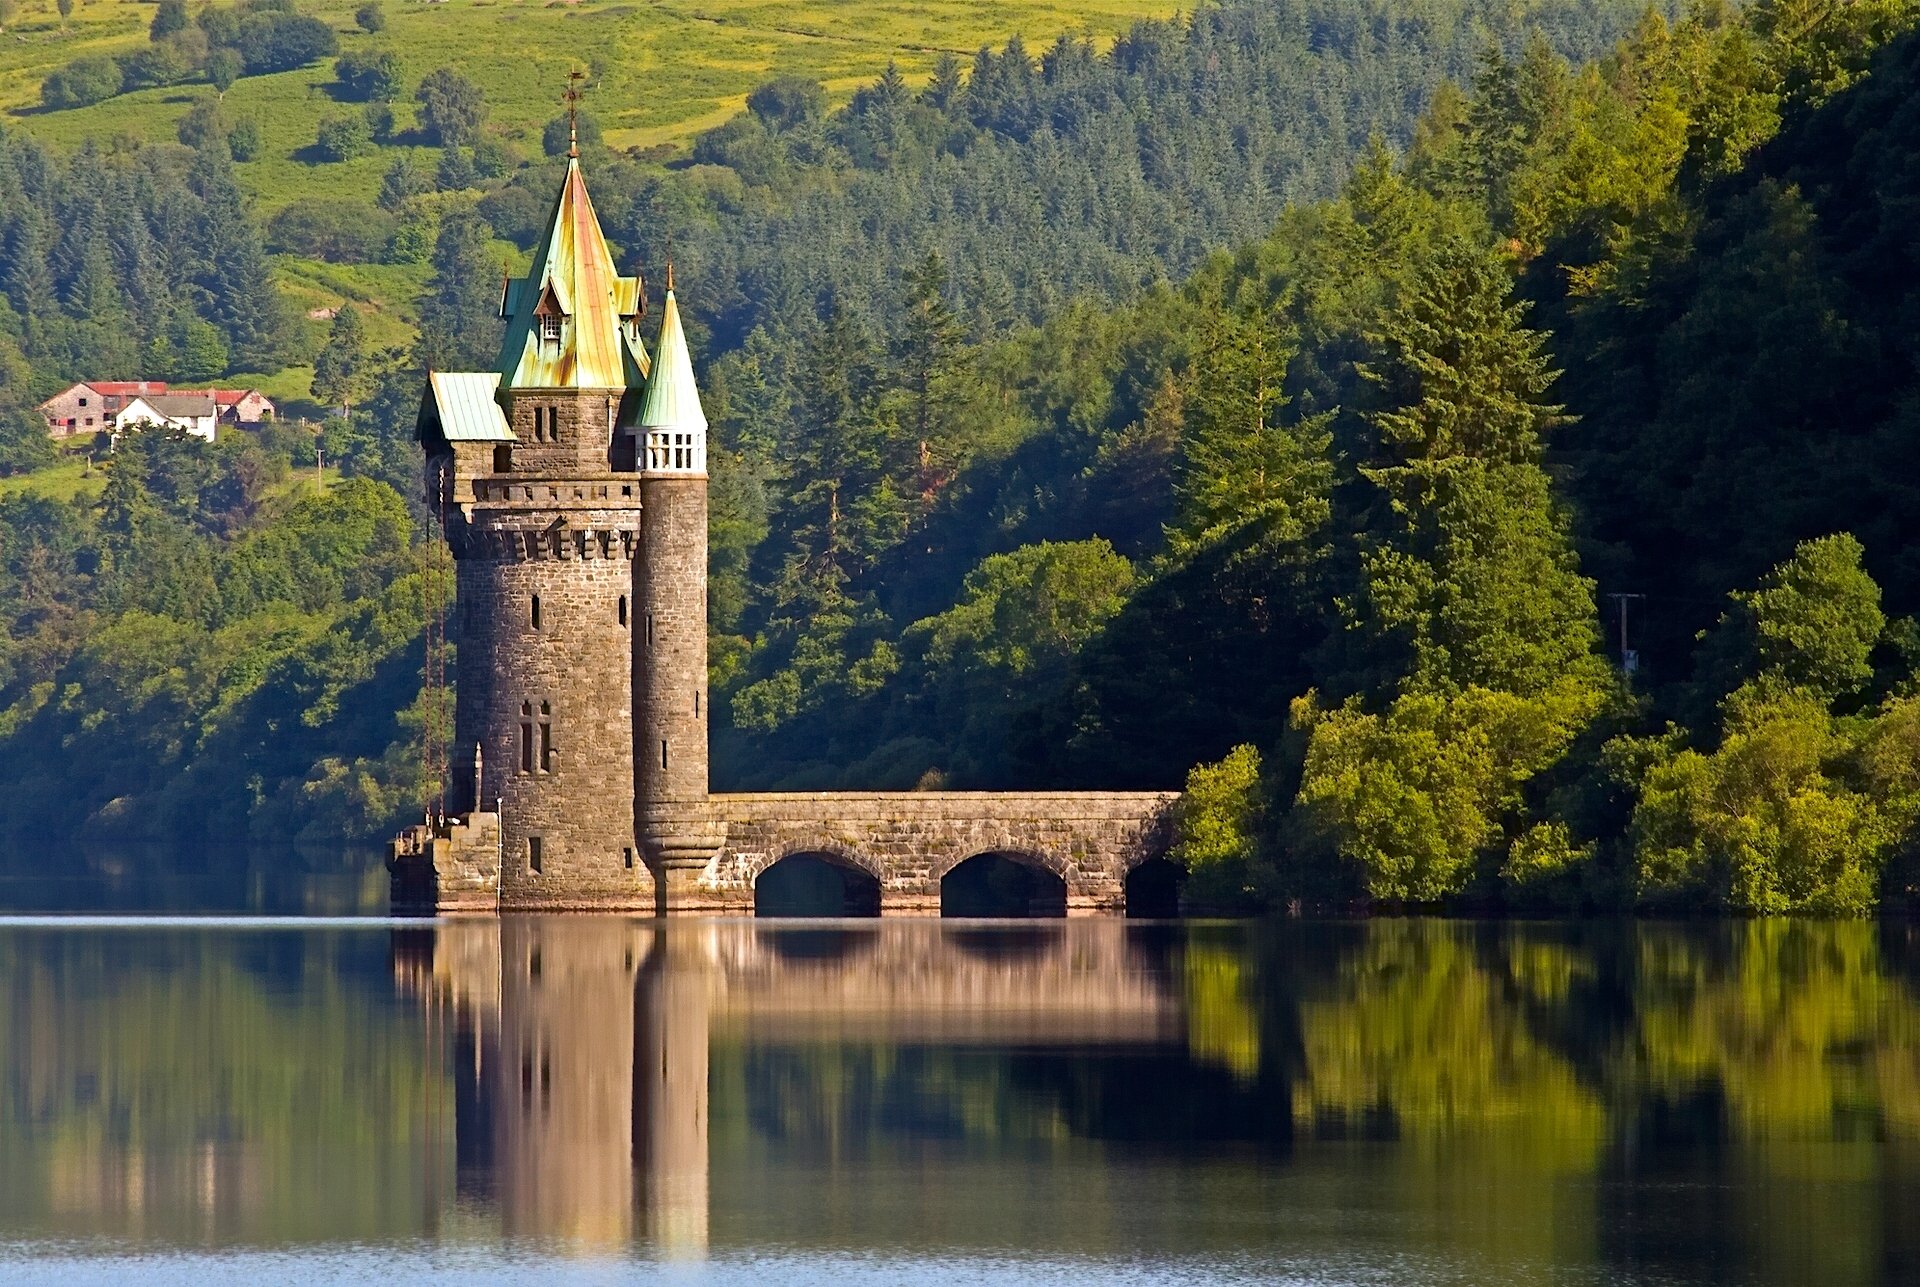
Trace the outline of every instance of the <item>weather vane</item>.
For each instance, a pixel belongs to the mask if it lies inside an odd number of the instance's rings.
[[[585,92],[580,87],[580,82],[585,79],[586,74],[575,68],[568,73],[568,86],[562,95],[567,108],[569,131],[569,157],[577,158],[579,154],[577,140],[577,119],[578,105]]]

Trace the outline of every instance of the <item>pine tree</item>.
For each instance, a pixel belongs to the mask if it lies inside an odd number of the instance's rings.
[[[1327,520],[1332,473],[1328,414],[1298,419],[1286,415],[1291,399],[1285,391],[1286,373],[1297,347],[1296,333],[1279,305],[1254,302],[1225,308],[1214,314],[1186,390],[1186,427],[1181,437],[1175,475],[1176,514],[1167,534],[1175,553],[1186,553],[1239,528],[1257,523],[1286,540],[1300,540]]]
[[[335,314],[327,341],[315,358],[312,388],[313,397],[324,404],[339,407],[344,415],[358,402],[364,382],[367,359],[363,329],[358,312],[349,304],[343,304]]]
[[[452,212],[442,221],[433,253],[435,276],[421,307],[420,335],[415,351],[417,365],[440,370],[483,370],[492,364],[498,355],[500,329],[497,302],[500,267],[490,261],[489,230],[473,213],[463,210]]]

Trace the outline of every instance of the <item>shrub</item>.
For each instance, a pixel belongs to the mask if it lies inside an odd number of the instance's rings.
[[[359,101],[387,101],[398,97],[404,89],[404,66],[398,57],[391,50],[350,52],[342,55],[334,63],[336,79],[343,88],[345,97]]]
[[[321,156],[332,161],[344,161],[370,152],[374,147],[367,121],[359,114],[325,117],[318,127],[315,147]]]
[[[281,12],[253,10],[241,19],[231,44],[239,53],[244,71],[250,76],[292,70],[338,52],[338,41],[333,30],[318,18]]]
[[[224,94],[240,77],[242,70],[241,60],[237,52],[229,48],[212,50],[207,60],[206,68],[209,81],[219,93]]]
[[[93,56],[79,59],[52,73],[43,80],[41,91],[42,105],[52,110],[68,109],[101,102],[121,92],[123,85],[123,75],[119,62],[106,56]]]
[[[227,141],[232,159],[237,162],[247,162],[256,158],[262,146],[262,129],[257,119],[248,116],[237,122],[227,135]]]
[[[563,115],[548,122],[543,130],[542,139],[543,151],[547,156],[556,157],[565,155],[569,151],[570,125],[568,117]],[[603,133],[596,120],[586,113],[579,113],[573,134],[582,148],[599,147],[603,142]]]
[[[1186,895],[1198,905],[1224,910],[1252,906],[1261,901],[1263,884],[1257,866],[1265,824],[1265,790],[1261,779],[1262,761],[1257,748],[1240,744],[1217,763],[1197,765],[1188,774],[1183,794],[1173,809],[1174,843],[1168,856],[1191,873]]]
[[[475,141],[471,150],[471,159],[476,176],[483,179],[500,178],[510,173],[520,162],[520,157],[514,149],[502,140],[484,137]]]
[[[366,4],[357,9],[354,16],[356,24],[367,33],[377,33],[383,30],[387,24],[382,4],[375,2]]]
[[[396,159],[385,173],[377,200],[382,209],[397,213],[413,198],[431,191],[433,187],[431,179],[406,155]]]
[[[482,90],[475,83],[446,66],[430,72],[417,88],[415,96],[420,106],[420,123],[431,141],[450,148],[471,143],[477,138],[488,111]]]
[[[384,252],[395,225],[391,217],[366,202],[345,198],[317,198],[294,202],[275,214],[266,228],[267,247],[272,251],[339,263],[374,262]]]
[[[185,0],[160,0],[157,11],[150,25],[149,34],[151,40],[157,42],[188,27],[189,23]]]
[[[159,42],[119,58],[123,89],[128,90],[169,85],[184,79],[194,70],[173,45]]]
[[[524,187],[511,185],[489,193],[478,202],[478,211],[499,237],[522,247],[530,246],[541,230],[547,211],[547,200]]]
[[[180,143],[197,150],[216,140],[225,141],[232,130],[224,115],[219,99],[200,99],[180,121],[175,133]]]

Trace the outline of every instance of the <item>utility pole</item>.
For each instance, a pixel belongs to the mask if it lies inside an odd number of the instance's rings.
[[[1606,596],[1616,602],[1619,618],[1619,641],[1622,670],[1630,677],[1638,671],[1638,653],[1629,647],[1628,624],[1628,605],[1630,601],[1644,601],[1647,596],[1639,593],[1612,593]]]
[[[324,490],[323,451],[320,445],[316,444],[315,454],[316,482],[316,490]]]

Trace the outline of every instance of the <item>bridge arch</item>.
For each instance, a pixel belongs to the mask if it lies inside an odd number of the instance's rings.
[[[874,917],[880,914],[880,880],[878,871],[853,850],[839,844],[813,844],[797,841],[774,850],[751,874],[756,917]]]
[[[940,876],[940,908],[942,917],[989,918],[1026,918],[1065,917],[1070,865],[1035,850],[988,849],[974,852],[951,864]]]
[[[1154,855],[1127,868],[1123,881],[1124,913],[1128,918],[1173,919],[1180,915],[1181,888],[1188,875],[1186,869],[1164,857]]]

